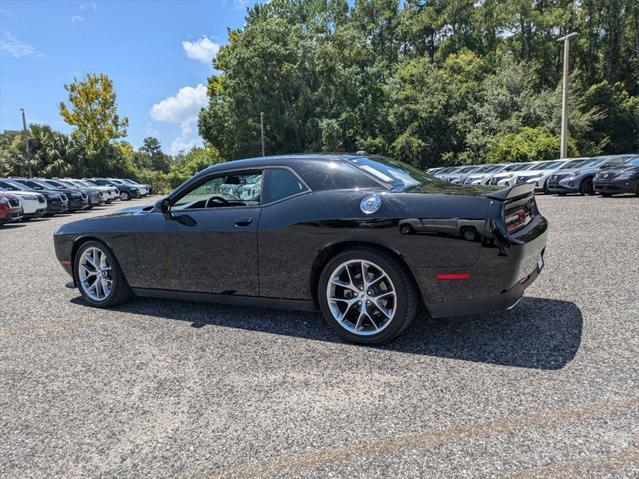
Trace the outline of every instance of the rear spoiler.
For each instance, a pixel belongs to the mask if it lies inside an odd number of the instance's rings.
[[[487,194],[484,196],[502,201],[510,200],[521,197],[527,196],[534,192],[534,184],[524,183],[522,184],[509,187],[496,191]]]

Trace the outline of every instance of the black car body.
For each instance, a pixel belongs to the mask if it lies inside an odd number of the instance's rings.
[[[56,190],[48,189],[38,184],[31,186],[16,180],[6,179],[0,179],[0,186],[8,190],[19,191],[28,191],[41,194],[46,198],[47,205],[45,212],[46,215],[52,215],[58,213],[66,213],[69,209],[69,203],[66,195]]]
[[[146,189],[147,195],[153,195],[153,186],[150,184],[143,184],[131,179],[123,179],[120,181],[122,181],[136,187],[142,187]]]
[[[537,210],[532,185],[521,185],[508,188],[452,185],[402,163],[359,155],[315,155],[257,158],[214,165],[183,183],[165,199],[149,207],[125,209],[114,214],[63,224],[53,236],[58,259],[83,292],[78,270],[96,261],[86,254],[85,243],[103,249],[136,295],[241,303],[266,304],[298,308],[320,308],[326,317],[327,301],[338,315],[352,315],[352,310],[341,311],[340,301],[355,302],[355,294],[380,294],[396,287],[395,310],[414,315],[417,302],[424,305],[433,318],[500,310],[513,306],[542,269],[548,222]],[[372,343],[390,339],[403,330],[398,327],[386,336],[374,332],[373,325],[363,320],[368,336],[358,335],[359,318],[347,320],[350,333],[342,335],[353,341]],[[379,290],[358,292],[353,285],[359,280],[367,289],[377,274],[382,278],[385,270],[390,281]],[[443,231],[436,224],[456,219],[459,229]],[[350,255],[355,257],[327,274],[331,262]],[[322,285],[335,290],[347,299],[332,297],[322,291]],[[350,279],[348,291],[341,289],[345,280],[326,278],[331,274]],[[462,227],[473,227],[474,235],[465,235]],[[100,307],[112,303],[96,300],[89,302]],[[81,252],[86,260],[83,267],[77,258]],[[415,299],[415,304],[402,302],[406,297]],[[358,255],[364,258],[357,267]]]
[[[89,180],[93,183],[103,186],[110,186],[118,188],[120,200],[127,201],[131,199],[138,198],[141,196],[138,188],[132,185],[127,184],[123,182],[117,182],[110,179],[98,178],[94,178]]]
[[[597,174],[594,179],[594,187],[596,192],[606,196],[623,193],[633,193],[639,196],[639,155],[632,158],[626,159],[622,165],[608,168],[604,167]]]
[[[40,188],[49,190],[64,194],[68,200],[68,211],[72,212],[75,211],[87,209],[89,205],[88,196],[77,189],[73,189],[66,187],[57,187],[45,181],[37,179],[13,178],[13,180],[31,188],[37,190]]]

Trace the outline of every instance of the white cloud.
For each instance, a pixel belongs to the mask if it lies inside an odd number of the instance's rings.
[[[215,58],[220,49],[220,45],[212,41],[204,35],[203,37],[194,42],[186,41],[182,42],[182,46],[189,58],[208,64]]]
[[[202,84],[199,84],[195,87],[186,86],[180,89],[176,96],[168,97],[158,103],[154,104],[150,113],[152,118],[156,121],[171,123],[188,123],[196,120],[201,108],[206,105],[208,100],[206,87]]]
[[[175,138],[171,144],[170,149],[170,154],[176,154],[182,151],[187,151],[194,146],[201,144],[201,140],[196,136],[194,127],[197,120],[200,109],[206,105],[208,101],[206,86],[199,84],[195,87],[188,86],[181,88],[175,96],[168,97],[153,105],[150,114],[153,120],[160,122],[179,124],[181,129],[181,135]]]
[[[0,40],[0,53],[5,52],[15,57],[19,57],[28,56],[36,54],[36,49],[31,45],[21,41],[17,39],[14,35],[9,32],[4,32]]]
[[[88,4],[81,4],[80,6],[80,10],[86,10],[91,9],[94,11],[98,10],[97,9],[97,5],[96,2],[92,2]]]
[[[72,23],[76,23],[75,24],[84,22],[85,18],[81,16],[77,15],[75,15],[71,17],[71,19]]]

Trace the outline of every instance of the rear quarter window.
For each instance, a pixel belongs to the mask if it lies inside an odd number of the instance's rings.
[[[314,161],[304,160],[294,167],[312,191],[360,188],[379,188],[382,186],[355,167],[342,160],[334,160],[326,161],[322,160]]]

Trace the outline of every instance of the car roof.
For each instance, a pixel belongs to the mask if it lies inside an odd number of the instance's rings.
[[[359,158],[369,158],[369,155],[359,154],[337,153],[308,153],[304,154],[299,154],[277,155],[234,160],[222,163],[215,164],[206,168],[201,172],[212,172],[230,167],[243,169],[245,168],[271,166],[272,165],[290,166],[302,161],[346,161]]]

